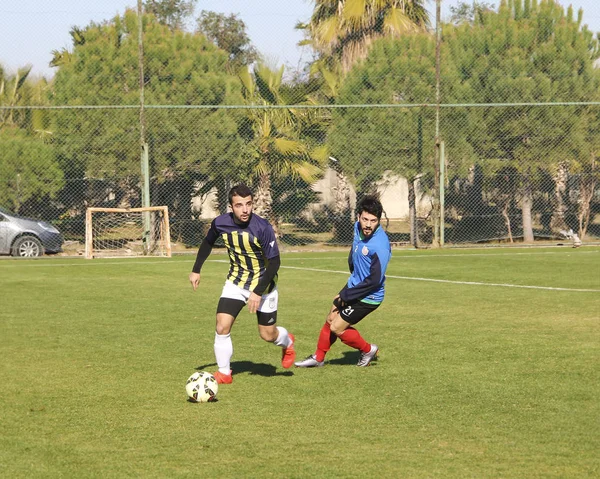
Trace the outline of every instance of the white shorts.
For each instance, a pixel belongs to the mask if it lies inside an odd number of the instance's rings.
[[[238,287],[228,280],[224,286],[220,297],[243,301],[246,304],[251,294],[251,291]],[[263,295],[257,311],[268,313],[271,313],[277,311],[278,301],[278,291],[276,286],[271,292]]]

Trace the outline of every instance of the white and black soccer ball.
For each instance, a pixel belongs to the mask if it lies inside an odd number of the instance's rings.
[[[191,401],[202,403],[216,401],[216,397],[218,390],[218,383],[213,375],[204,371],[196,372],[189,377],[186,384],[186,392]]]

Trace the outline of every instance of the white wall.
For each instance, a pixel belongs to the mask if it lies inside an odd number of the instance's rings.
[[[389,172],[378,182],[378,190],[387,218],[408,220],[409,209],[408,202],[408,184],[406,179]],[[315,192],[320,193],[321,203],[313,204],[306,213],[308,217],[325,205],[334,206],[336,190],[339,186],[339,177],[333,169],[327,168],[323,178],[315,183],[312,188]],[[200,218],[205,219],[212,219],[220,213],[213,208],[216,200],[216,191],[212,191],[205,199],[198,197],[192,199],[192,206],[195,211],[201,211]],[[426,216],[431,210],[430,198],[426,196],[418,201],[417,206],[418,216]],[[356,202],[356,190],[349,184],[350,207],[354,210]],[[419,190],[416,195],[421,196]]]

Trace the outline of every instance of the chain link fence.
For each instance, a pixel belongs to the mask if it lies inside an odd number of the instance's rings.
[[[276,226],[283,247],[323,247],[349,244],[352,238],[352,224],[357,197],[370,193],[378,194],[385,207],[383,224],[394,244],[427,247],[434,243],[434,208],[441,195],[434,187],[436,159],[435,107],[367,106],[334,109],[322,106],[307,110],[306,114],[324,113],[340,119],[338,132],[313,137],[314,151],[327,144],[327,158],[311,158],[312,152],[285,155],[273,161],[276,168],[263,171],[255,146],[253,128],[245,123],[253,110],[243,107],[222,109],[166,107],[146,109],[147,142],[149,146],[151,206],[169,206],[171,234],[175,252],[196,247],[214,215],[227,211],[227,192],[236,182],[247,182],[257,191],[256,209]],[[520,121],[530,125],[529,117],[576,116],[578,107],[594,111],[598,106],[531,105],[525,106],[445,106],[442,110],[440,137],[445,138],[442,161],[445,173],[441,191],[444,215],[443,240],[446,245],[477,244],[517,244],[526,241],[544,244],[566,241],[569,229],[580,234],[586,243],[600,240],[600,182],[591,152],[587,163],[573,161],[572,131],[565,127],[551,133],[545,121],[532,128],[530,136],[501,134],[507,124]],[[84,247],[85,213],[88,207],[133,208],[142,206],[139,130],[139,111],[133,108],[64,108],[44,110],[56,128],[42,150],[19,149],[12,168],[6,155],[0,175],[2,205],[17,214],[46,220],[58,227],[65,237],[67,251],[80,254]],[[292,172],[295,161],[302,168],[312,166],[312,181]],[[493,139],[483,125],[491,121],[497,134]],[[278,114],[280,109],[260,109],[263,115]],[[270,182],[266,198],[261,183]]]
[[[4,96],[0,112],[0,207],[20,215],[49,221],[63,233],[65,254],[83,254],[87,207],[132,208],[143,206],[142,142],[148,145],[150,206],[168,206],[173,253],[196,249],[213,217],[227,210],[227,193],[233,185],[243,181],[255,189],[255,210],[269,219],[276,229],[283,249],[332,247],[351,243],[355,204],[366,193],[380,196],[385,210],[382,223],[394,245],[417,247],[475,245],[567,243],[577,236],[586,243],[600,243],[600,168],[596,160],[600,151],[600,76],[597,69],[571,67],[553,79],[509,73],[502,89],[481,85],[465,93],[470,78],[460,80],[466,66],[443,70],[440,105],[435,105],[435,42],[431,36],[377,44],[364,65],[350,72],[335,95],[324,80],[281,81],[281,71],[259,66],[233,73],[224,54],[197,35],[170,32],[170,44],[159,38],[160,26],[148,24],[145,64],[145,106],[140,108],[137,46],[132,23],[129,34],[112,40],[110,25],[90,27],[84,43],[79,43],[77,61],[67,56],[52,82],[29,88],[20,103]],[[393,61],[406,46],[427,58],[425,66],[407,61],[395,67]],[[591,84],[581,101],[569,101],[579,81]],[[547,101],[515,101],[533,98],[539,84],[548,90]],[[552,89],[564,79],[574,78],[568,94]],[[132,11],[124,16],[124,26],[136,20]],[[502,65],[498,58],[481,71]],[[451,57],[452,46],[442,45]],[[486,101],[467,103],[468,98]]]

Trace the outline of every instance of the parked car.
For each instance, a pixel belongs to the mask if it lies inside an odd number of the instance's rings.
[[[47,222],[23,217],[16,215],[0,207],[0,254],[24,257],[36,257],[41,256],[45,253],[57,253],[62,251],[63,238],[61,234],[54,226]]]

